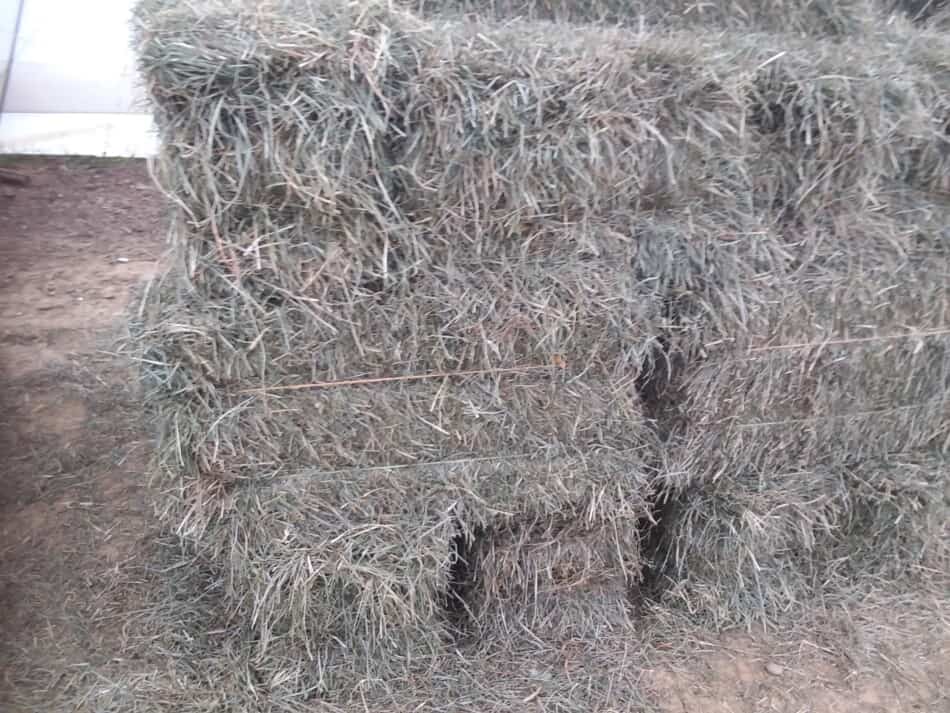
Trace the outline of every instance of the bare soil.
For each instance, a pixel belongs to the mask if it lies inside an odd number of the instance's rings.
[[[63,697],[62,682],[118,659],[122,634],[113,584],[122,573],[150,556],[156,526],[146,477],[151,442],[145,430],[133,365],[118,350],[131,297],[154,272],[163,249],[163,203],[142,162],[63,159],[22,159],[4,164],[31,177],[30,186],[0,188],[0,711],[90,710],[77,690]],[[644,685],[651,689],[661,711],[674,713],[950,711],[950,623],[911,615],[923,605],[913,599],[901,610],[858,604],[854,612],[840,612],[841,631],[800,632],[793,636],[772,633],[690,636],[644,672]],[[873,645],[854,632],[883,632]]]
[[[153,514],[143,493],[148,452],[131,364],[116,353],[131,295],[154,271],[163,246],[162,201],[142,162],[30,159],[10,165],[31,178],[29,186],[0,186],[0,573],[0,710],[10,710],[20,688],[52,686],[59,668],[90,663],[90,654],[108,651],[110,632],[91,628],[102,591],[113,571],[134,557]],[[40,639],[58,643],[53,651],[35,644]]]

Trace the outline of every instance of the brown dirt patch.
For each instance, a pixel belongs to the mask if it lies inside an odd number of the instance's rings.
[[[39,688],[56,668],[86,662],[97,638],[85,627],[102,584],[102,571],[130,556],[151,518],[143,493],[146,442],[130,364],[113,353],[131,294],[154,270],[163,242],[161,226],[162,203],[142,162],[89,160],[29,159],[11,166],[31,177],[27,187],[0,186],[0,514],[0,609],[4,625],[0,645],[0,709],[9,711],[28,687]],[[62,646],[34,645],[44,637]]]

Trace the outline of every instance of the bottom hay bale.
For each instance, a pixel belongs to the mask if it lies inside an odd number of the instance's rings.
[[[644,471],[637,453],[610,452],[543,458],[484,458],[406,467],[369,468],[330,472],[303,472],[260,484],[209,487],[201,480],[177,495],[184,538],[205,557],[223,570],[228,607],[246,612],[262,656],[276,641],[287,641],[312,655],[321,641],[339,641],[343,648],[376,651],[381,660],[398,653],[441,648],[449,632],[446,600],[460,553],[459,540],[474,532],[522,532],[534,539],[517,540],[508,555],[492,554],[493,575],[483,578],[490,593],[509,587],[527,590],[529,583],[559,563],[572,562],[578,573],[607,571],[609,564],[628,578],[637,565],[636,523],[648,513],[653,475]],[[588,533],[601,539],[596,543],[572,540],[570,533]],[[512,556],[527,557],[516,566]],[[567,560],[562,554],[577,549]]]
[[[839,463],[760,476],[749,473],[725,474],[717,480],[693,485],[673,496],[661,523],[662,540],[658,565],[661,576],[663,601],[714,621],[718,627],[766,620],[800,609],[805,603],[841,587],[867,586],[882,578],[913,581],[943,573],[950,559],[950,493],[948,489],[950,462],[938,452],[912,455],[901,454],[857,463]]]
[[[133,583],[124,584],[122,606],[130,596],[137,606],[122,617],[123,631],[134,646],[98,667],[73,666],[66,672],[68,709],[112,713],[142,712],[267,713],[339,713],[357,711],[469,712],[525,710],[525,699],[533,698],[537,709],[573,713],[648,709],[642,684],[643,646],[628,636],[602,636],[588,640],[544,641],[522,636],[516,641],[456,642],[433,657],[399,656],[388,659],[369,659],[364,649],[330,643],[309,652],[287,639],[276,640],[264,656],[256,649],[253,633],[224,606],[217,577],[205,571],[190,557],[183,559],[177,543],[167,542],[152,557],[147,574],[136,570]],[[29,710],[50,710],[49,693]],[[123,570],[120,580],[131,574]]]
[[[511,531],[496,533],[477,544],[472,553],[469,611],[474,629],[484,638],[518,638],[526,634],[541,638],[581,638],[630,629],[631,623],[629,611],[630,589],[639,578],[640,542],[637,521],[612,522],[593,528],[552,521],[541,526],[536,523],[520,532]]]
[[[945,453],[904,454],[853,465],[842,472],[848,495],[846,515],[823,554],[829,571],[842,579],[854,579],[857,574],[892,580],[907,578],[912,581],[933,575],[946,576],[950,562],[950,460]]]
[[[312,641],[314,630],[332,635],[339,631],[376,643],[382,649],[398,648],[405,629],[428,631],[440,612],[441,594],[447,585],[455,526],[450,506],[437,498],[409,501],[406,497],[372,498],[369,491],[334,503],[306,485],[290,487],[248,492],[241,507],[209,534],[216,561],[228,563],[230,597],[235,601],[247,600],[263,649],[273,634],[286,631],[302,642]]]
[[[500,531],[487,538],[475,548],[473,569],[475,585],[489,598],[507,598],[514,592],[530,593],[548,585],[569,587],[576,583],[599,580],[617,575],[627,582],[636,578],[640,560],[640,537],[636,521],[625,520],[608,522],[592,527],[582,522],[567,522],[553,518],[545,523],[537,523],[520,531]]]
[[[592,640],[601,635],[633,632],[629,587],[623,578],[616,576],[599,582],[580,582],[558,586],[552,584],[538,589],[528,596],[497,600],[483,599],[474,606],[474,617],[477,632],[483,641],[511,641],[527,637],[545,640]]]

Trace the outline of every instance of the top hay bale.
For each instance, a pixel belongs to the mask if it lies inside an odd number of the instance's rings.
[[[422,14],[470,15],[492,20],[521,19],[633,26],[661,26],[675,28],[711,28],[738,31],[748,30],[797,34],[813,37],[830,37],[856,34],[893,15],[902,15],[915,24],[940,28],[946,27],[950,11],[944,0],[776,0],[772,2],[753,0],[720,0],[716,2],[697,2],[693,0],[401,0],[402,4]]]
[[[877,7],[873,0],[784,0],[776,2],[760,2],[756,0],[721,0],[717,2],[697,2],[689,0],[406,0],[404,4],[425,14],[440,13],[469,14],[495,19],[516,18],[587,23],[617,24],[638,27],[659,25],[678,28],[713,27],[723,30],[749,30],[798,33],[813,36],[851,34],[871,20]]]
[[[896,53],[873,44],[863,49],[790,39],[557,29],[535,24],[489,27],[464,23],[427,23],[383,3],[295,3],[264,6],[209,2],[186,7],[147,3],[139,49],[165,137],[164,183],[182,206],[190,228],[182,233],[182,255],[197,280],[236,279],[252,294],[305,297],[329,285],[350,295],[388,285],[437,265],[466,269],[487,259],[559,258],[634,262],[634,275],[670,274],[663,250],[646,251],[631,237],[656,215],[692,232],[693,216],[705,213],[699,236],[686,235],[687,242],[704,245],[709,265],[725,252],[710,236],[728,233],[763,236],[748,242],[758,257],[748,274],[786,268],[786,238],[767,232],[847,201],[880,202],[894,181],[939,189],[948,174],[947,67],[911,65],[927,51],[919,41]],[[332,282],[322,264],[346,268],[346,279]],[[654,293],[680,285],[652,285]]]

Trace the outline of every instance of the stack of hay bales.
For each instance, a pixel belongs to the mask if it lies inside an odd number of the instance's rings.
[[[666,596],[728,624],[785,611],[827,586],[886,571],[892,576],[945,570],[948,555],[946,490],[950,423],[950,233],[948,107],[950,66],[933,60],[931,40],[908,32],[903,55],[883,52],[872,44],[862,53],[819,45],[810,55],[788,53],[771,62],[752,82],[754,102],[750,115],[760,136],[764,171],[757,186],[759,211],[787,257],[782,268],[746,272],[725,303],[701,294],[683,302],[684,328],[693,334],[681,352],[665,490],[670,500],[663,554],[671,587]],[[751,239],[735,242],[735,263],[752,266],[762,250]],[[891,521],[887,527],[879,516],[885,503]]]
[[[452,623],[444,613],[465,567],[473,580],[498,581],[506,566],[505,592],[527,602],[545,578],[555,587],[561,570],[611,581],[604,619],[624,619],[628,586],[639,569],[637,524],[647,513],[657,443],[636,385],[655,348],[662,319],[654,288],[637,279],[638,245],[603,221],[609,205],[632,212],[640,194],[618,191],[620,183],[668,181],[668,159],[651,176],[657,148],[634,140],[656,130],[637,119],[624,132],[625,155],[595,162],[578,142],[600,144],[585,112],[600,111],[604,125],[615,120],[617,98],[655,109],[629,93],[632,85],[664,82],[666,74],[642,68],[597,79],[583,66],[584,46],[532,69],[526,46],[504,54],[460,28],[475,44],[446,42],[443,33],[383,4],[315,2],[268,9],[207,2],[186,7],[150,2],[140,7],[142,60],[165,141],[159,179],[179,209],[174,230],[176,266],[143,302],[141,335],[162,441],[160,464],[173,488],[165,515],[186,540],[224,571],[230,604],[247,612],[263,651],[276,639],[367,645],[369,657],[418,656],[441,646]],[[466,603],[469,617],[480,626],[487,615]],[[547,546],[555,528],[565,552]],[[628,174],[632,160],[645,165],[639,177]],[[599,109],[584,100],[600,92]]]
[[[140,5],[139,51],[164,142],[158,176],[175,206],[174,267],[143,301],[139,333],[161,439],[160,465],[169,487],[166,516],[184,538],[225,575],[230,606],[247,614],[262,654],[277,640],[313,650],[336,641],[382,666],[439,651],[459,610],[481,636],[595,637],[629,629],[628,593],[645,564],[641,544],[650,522],[661,519],[652,569],[672,580],[667,597],[728,621],[773,613],[803,597],[810,580],[856,548],[920,560],[945,557],[948,354],[948,207],[941,204],[948,169],[946,40],[903,24],[867,34],[863,50],[800,38],[512,22],[477,19],[428,18],[387,2],[146,2]],[[782,3],[801,19],[821,3]],[[745,25],[769,30],[770,13]]]

